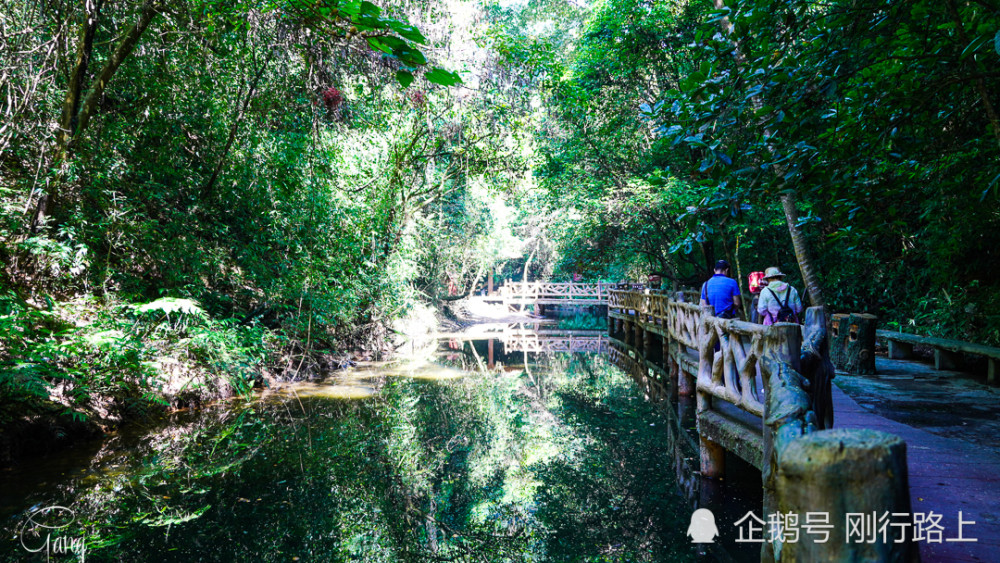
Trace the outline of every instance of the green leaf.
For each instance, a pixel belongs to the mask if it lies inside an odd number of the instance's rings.
[[[360,15],[369,15],[377,17],[381,14],[382,9],[370,2],[366,1],[362,1],[360,8]]]
[[[396,72],[396,78],[397,80],[403,88],[410,86],[414,80],[414,75],[410,72],[404,70],[400,70]]]
[[[398,58],[407,65],[413,67],[425,65],[427,61],[424,55],[418,50],[405,45],[393,49],[393,55]]]
[[[440,68],[435,67],[424,75],[427,80],[433,83],[445,86],[451,86],[464,83],[456,72],[450,72]]]
[[[387,23],[391,29],[404,38],[419,44],[426,44],[426,39],[416,27],[405,23],[394,20],[388,20]]]
[[[372,49],[384,52],[384,53],[391,54],[392,48],[389,46],[382,40],[384,38],[366,38],[367,43]]]
[[[360,2],[356,1],[351,1],[340,5],[339,9],[342,15],[355,16],[360,15],[362,7]]]

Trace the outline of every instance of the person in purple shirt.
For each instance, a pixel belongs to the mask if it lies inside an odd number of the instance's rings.
[[[737,281],[727,276],[731,267],[726,260],[719,260],[714,266],[714,275],[702,285],[700,305],[709,305],[713,306],[716,316],[729,319],[741,317],[741,294]]]

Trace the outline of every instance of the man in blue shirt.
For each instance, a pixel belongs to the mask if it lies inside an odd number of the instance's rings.
[[[726,260],[720,260],[715,264],[713,277],[708,280],[702,285],[700,305],[713,305],[716,316],[722,318],[740,318],[741,304],[741,296],[739,286],[736,280],[728,277],[730,267]]]

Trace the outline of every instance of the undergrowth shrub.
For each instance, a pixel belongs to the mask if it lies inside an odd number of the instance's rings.
[[[122,303],[105,304],[95,309],[93,300],[77,300],[58,312],[35,308],[9,293],[0,297],[0,363],[0,402],[34,403],[51,399],[63,405],[72,413],[91,412],[107,397],[114,398],[113,404],[100,407],[109,411],[144,411],[167,403],[165,394],[193,393],[204,396],[217,395],[227,385],[236,393],[247,394],[261,378],[269,354],[280,345],[280,339],[265,328],[252,323],[243,325],[232,319],[215,320],[197,302],[187,299],[163,298],[141,305]],[[79,326],[69,323],[66,318],[78,320]]]

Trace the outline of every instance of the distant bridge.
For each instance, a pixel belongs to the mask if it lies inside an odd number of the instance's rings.
[[[494,341],[502,343],[505,352],[554,353],[589,353],[606,354],[610,352],[610,338],[605,330],[582,330],[560,329],[553,326],[549,328],[540,328],[529,325],[534,323],[510,323],[499,330],[495,329],[478,332],[439,333],[437,338],[444,339],[471,340],[489,340],[491,348]]]
[[[645,283],[599,282],[589,283],[561,282],[507,282],[499,288],[495,294],[486,298],[491,301],[501,301],[509,307],[531,305],[565,305],[586,306],[607,305],[613,291],[661,295],[663,291],[656,289],[647,289]],[[685,290],[680,292],[685,299],[696,301],[699,293],[695,290]]]
[[[497,291],[497,297],[509,306],[518,305],[577,305],[586,306],[607,304],[608,297],[611,290],[625,290],[640,291],[646,287],[642,284],[622,284],[607,282],[586,283],[564,282],[507,282]]]

